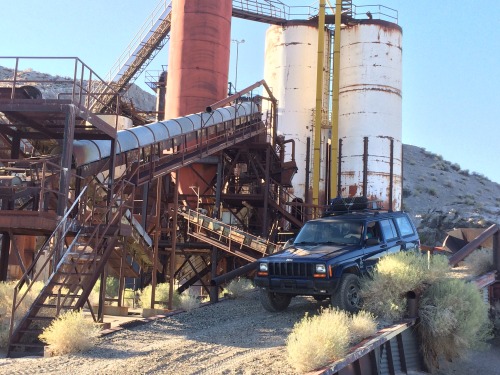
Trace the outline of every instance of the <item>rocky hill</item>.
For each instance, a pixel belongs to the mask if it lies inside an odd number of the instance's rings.
[[[431,246],[441,245],[446,236],[446,232],[454,228],[486,227],[494,223],[500,223],[500,185],[491,181],[485,176],[466,170],[461,169],[460,165],[444,160],[440,155],[415,146],[404,145],[403,150],[403,209],[410,213],[419,231],[422,243]],[[37,72],[29,69],[20,72],[19,76],[25,79],[41,80],[48,81],[37,86],[45,98],[55,98],[58,92],[65,91],[70,92],[70,87],[65,88],[50,81],[60,80],[62,77]],[[133,84],[124,96],[133,102],[135,107],[147,111],[154,110],[156,97]],[[12,78],[13,69],[0,67],[0,80]]]
[[[415,146],[404,145],[403,150],[403,208],[412,215],[420,233],[422,243],[432,246],[441,244],[445,237],[446,231],[456,228],[482,228],[500,222],[500,185],[477,173],[461,169],[460,165],[445,160],[439,155]]]

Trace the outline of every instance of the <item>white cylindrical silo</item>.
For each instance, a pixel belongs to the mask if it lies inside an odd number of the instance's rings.
[[[342,197],[365,195],[369,198],[381,201],[385,209],[401,210],[402,184],[402,31],[398,25],[380,20],[367,20],[343,27],[341,35],[340,66],[339,123],[341,189]]]
[[[264,78],[278,101],[278,134],[282,134],[285,138],[295,140],[295,158],[298,169],[292,180],[293,188],[293,194],[305,203],[307,197],[311,199],[310,191],[312,182],[312,151],[314,147],[314,132],[316,97],[316,85],[318,46],[318,32],[317,25],[299,24],[290,24],[285,27],[279,26],[271,26],[266,33],[266,40]],[[325,160],[328,137],[328,100],[324,99],[323,104],[322,145],[321,154],[320,197],[324,196],[325,186]],[[328,50],[328,33],[325,33],[325,52]],[[325,54],[325,66],[328,66],[328,53]],[[285,157],[290,158],[288,149]]]

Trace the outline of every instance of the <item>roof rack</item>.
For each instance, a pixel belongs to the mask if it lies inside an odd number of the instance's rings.
[[[327,216],[340,215],[353,212],[366,211],[380,211],[381,209],[379,203],[382,201],[378,200],[368,200],[368,198],[364,196],[358,197],[338,197],[331,199],[329,204],[326,208],[324,212],[323,217]]]

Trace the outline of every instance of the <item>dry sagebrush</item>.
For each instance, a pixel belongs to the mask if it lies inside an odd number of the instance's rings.
[[[186,311],[190,311],[200,306],[200,301],[194,296],[190,295],[186,293],[179,296],[179,307],[184,310]]]
[[[78,311],[67,311],[56,318],[39,336],[40,340],[49,345],[50,352],[55,355],[59,355],[84,351],[94,346],[100,331],[99,327],[91,320],[85,318],[82,312]]]
[[[17,283],[18,282],[0,282],[0,347],[6,347],[8,343],[11,316],[12,312],[14,289]],[[20,321],[24,316],[35,300],[44,286],[43,282],[37,282],[33,283],[29,291],[21,302],[16,312],[14,319],[14,329],[18,325]],[[27,289],[27,286],[23,286],[19,295],[23,295]],[[18,299],[16,303],[20,303]]]
[[[419,305],[419,315],[421,319],[419,330],[424,358],[429,368],[437,366],[439,358],[451,359],[464,356],[469,348],[480,348],[485,346],[485,341],[491,338],[492,326],[488,316],[488,307],[483,300],[480,292],[475,285],[458,279],[447,279],[429,286],[423,295]]]
[[[473,276],[478,276],[488,272],[494,269],[493,256],[493,249],[484,248],[482,249],[478,249],[474,251],[464,260],[464,264]]]
[[[155,294],[155,302],[154,308],[167,308],[168,306],[170,285],[167,283],[161,283],[156,285]],[[139,303],[140,307],[145,308],[151,308],[152,285],[149,285],[142,289],[139,296]],[[178,307],[180,302],[178,293],[174,292],[173,295],[173,299],[172,303],[174,308]]]
[[[239,298],[243,297],[250,291],[254,290],[254,287],[251,281],[245,278],[239,278],[231,281],[224,290],[223,293],[226,293],[235,298]]]
[[[311,317],[307,315],[300,321],[296,323],[286,342],[286,346],[289,363],[299,372],[307,372],[322,367],[331,362],[339,359],[345,356],[350,346],[369,336],[373,335],[376,331],[376,324],[374,318],[371,314],[363,312],[352,316],[347,312],[335,309],[325,309],[319,315]]]
[[[450,270],[446,257],[439,255],[434,255],[429,263],[427,258],[419,254],[412,252],[398,252],[381,258],[378,263],[371,277],[367,277],[362,280],[361,294],[363,298],[363,308],[373,313],[379,318],[390,322],[399,320],[403,317],[406,310],[406,295],[408,291],[414,291],[418,293],[424,290],[426,286],[438,280],[444,279]]]

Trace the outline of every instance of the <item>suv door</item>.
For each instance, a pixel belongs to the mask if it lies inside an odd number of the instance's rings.
[[[395,253],[400,251],[402,247],[402,241],[400,241],[399,235],[396,228],[395,224],[392,218],[380,220],[380,226],[382,231],[383,243],[380,247],[385,248],[385,254],[390,254]]]
[[[386,248],[385,243],[382,236],[382,230],[379,221],[372,221],[367,223],[366,228],[366,233],[364,243],[364,247],[363,264],[362,268],[364,272],[368,271],[368,272],[372,271],[379,258],[386,254]]]
[[[419,238],[413,225],[410,220],[410,219],[405,215],[395,217],[396,224],[400,237],[402,241],[402,245],[403,249],[412,251],[419,251]]]

